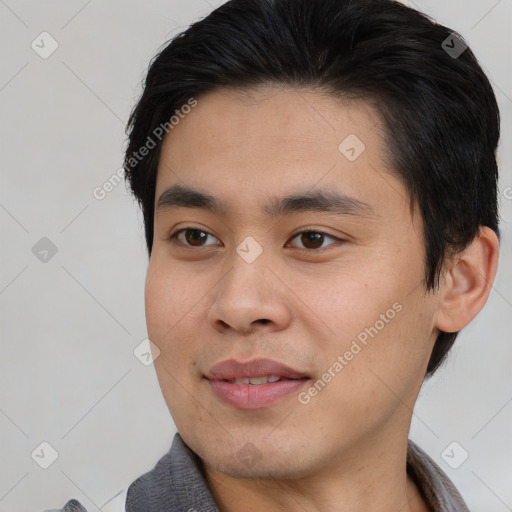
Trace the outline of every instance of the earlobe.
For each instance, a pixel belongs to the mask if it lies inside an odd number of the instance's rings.
[[[490,293],[497,269],[499,250],[499,242],[496,233],[488,227],[482,226],[479,233],[466,249],[451,258],[446,264],[446,269],[440,284],[438,307],[435,318],[435,326],[440,330],[446,332],[457,332],[470,323],[484,306]]]

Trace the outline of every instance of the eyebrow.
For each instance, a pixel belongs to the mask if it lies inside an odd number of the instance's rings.
[[[340,192],[328,189],[318,189],[297,192],[278,198],[272,198],[262,206],[262,211],[271,219],[289,214],[305,212],[328,212],[337,214],[367,217],[377,217],[374,209],[368,204]],[[175,184],[163,192],[160,196],[157,203],[157,211],[167,210],[181,207],[202,209],[218,215],[228,215],[228,208],[221,200],[203,191],[186,186]]]

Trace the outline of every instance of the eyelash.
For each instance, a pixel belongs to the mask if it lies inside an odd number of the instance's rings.
[[[195,247],[188,245],[184,244],[179,240],[177,238],[180,233],[187,231],[198,231],[206,234],[216,238],[215,236],[208,232],[200,228],[191,226],[187,227],[181,228],[172,233],[168,236],[168,240],[174,243],[179,244],[186,249],[200,249],[208,246],[199,247]],[[313,228],[306,228],[296,233],[289,239],[292,240],[298,236],[305,233],[311,233],[320,234],[324,236],[332,239],[338,242],[344,242],[344,240],[329,234],[322,231],[317,230]],[[319,252],[324,250],[327,248],[313,249],[304,248],[296,247],[292,247],[303,251],[312,252],[310,251]]]

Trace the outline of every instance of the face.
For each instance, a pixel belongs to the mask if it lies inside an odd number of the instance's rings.
[[[401,442],[407,438],[412,411],[437,333],[435,327],[436,295],[426,294],[423,285],[425,252],[419,213],[411,217],[406,189],[387,166],[379,117],[369,105],[358,102],[344,103],[318,92],[267,87],[249,92],[221,90],[199,97],[197,106],[170,131],[163,144],[157,176],[153,246],[147,274],[145,302],[149,337],[161,352],[154,362],[162,392],[179,433],[208,467],[235,477],[302,477],[338,467],[341,462],[362,468],[367,453],[384,443]],[[299,378],[264,384],[235,384],[213,379],[212,368],[223,361],[250,362],[264,357],[296,370]],[[209,200],[184,192],[185,188],[209,196]],[[274,367],[262,366],[268,376],[279,372]],[[183,187],[180,194],[171,193],[177,185]]]

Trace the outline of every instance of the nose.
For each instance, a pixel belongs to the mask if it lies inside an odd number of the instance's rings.
[[[235,253],[233,259],[233,265],[221,280],[208,314],[208,319],[213,328],[220,332],[225,333],[230,330],[243,334],[247,334],[259,329],[274,331],[285,329],[289,326],[292,316],[292,311],[288,289],[275,269],[270,268],[263,253],[255,261],[248,263]]]

